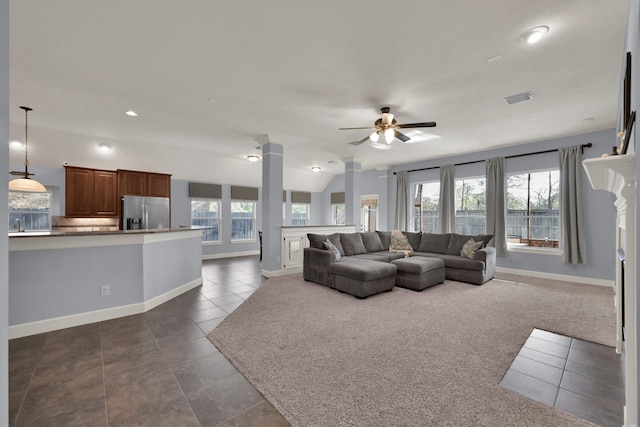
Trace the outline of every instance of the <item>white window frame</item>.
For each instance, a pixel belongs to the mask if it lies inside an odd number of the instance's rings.
[[[346,207],[345,203],[337,203],[331,205],[332,215],[332,225],[345,225],[346,219]],[[339,221],[340,217],[340,216],[337,210],[341,208],[342,210],[341,221]]]
[[[486,176],[470,176],[468,177],[461,177],[455,178],[454,182],[455,206],[455,233],[466,235],[473,235],[484,234],[486,229]],[[458,203],[457,190],[459,181],[470,181],[472,180],[483,180],[485,188],[484,195],[484,210],[482,215],[460,216],[458,214],[459,209]],[[462,231],[458,231],[458,227],[459,223],[458,218],[477,218],[475,219],[482,218],[484,223],[482,229],[482,230],[473,225],[470,227],[473,229],[468,228]]]
[[[557,228],[557,239],[558,247],[543,247],[531,246],[524,244],[518,244],[513,242],[509,242],[509,227],[507,224],[507,219],[505,216],[505,226],[507,234],[507,244],[508,250],[513,252],[532,253],[560,256],[562,255],[562,238],[561,222],[559,216],[559,207],[558,205]],[[509,211],[508,200],[509,190],[508,185],[508,181],[510,177],[518,175],[527,175],[539,173],[558,172],[558,178],[559,176],[559,168],[547,168],[543,169],[525,171],[521,171],[505,174],[506,189],[505,191],[507,216]],[[560,196],[559,182],[558,185],[558,200]]]
[[[231,213],[230,217],[231,221],[231,243],[248,242],[252,242],[257,240],[257,233],[256,229],[257,225],[256,217],[257,203],[255,200],[246,200],[232,199],[230,206]],[[244,219],[242,218],[234,218],[233,205],[236,203],[248,203],[253,205],[252,213],[253,215],[251,219],[253,221],[252,232],[251,237],[245,238],[233,238],[233,223],[234,219]]]
[[[411,193],[409,202],[410,222],[410,227],[412,232],[417,232],[440,233],[438,216],[436,216],[435,230],[431,229],[424,230],[424,221],[418,216],[416,214],[422,212],[422,206],[416,211],[417,206],[414,199],[415,199],[418,185],[427,186],[435,186],[437,189],[438,199],[439,201],[440,184],[440,180],[434,180],[430,181],[420,182],[411,185]],[[419,201],[421,206],[422,204],[422,200]]]
[[[217,227],[218,231],[218,238],[215,240],[205,240],[205,232],[203,232],[202,241],[202,245],[213,244],[221,244],[222,229],[221,228],[222,222],[221,199],[199,198],[190,198],[190,205],[191,227],[194,228],[201,228],[205,229],[207,228],[212,228],[208,225],[198,226],[200,225],[194,225],[194,219],[193,202],[209,202],[207,203],[215,202],[217,205],[217,209],[218,215],[217,219],[218,223]]]
[[[294,226],[309,226],[310,224],[310,208],[311,208],[310,204],[306,203],[291,203],[291,225]],[[306,210],[306,217],[302,221],[298,220],[294,217],[294,209],[299,206],[301,207],[304,206]]]

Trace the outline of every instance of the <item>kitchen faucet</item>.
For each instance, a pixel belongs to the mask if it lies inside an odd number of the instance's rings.
[[[25,231],[25,229],[21,227],[21,222],[19,218],[16,218],[13,223],[13,229],[19,231],[17,232],[21,232]]]

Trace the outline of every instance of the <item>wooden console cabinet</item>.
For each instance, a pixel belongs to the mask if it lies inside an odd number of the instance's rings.
[[[65,169],[66,183],[65,196],[65,215],[69,217],[118,217],[118,188],[117,173],[112,171],[66,166]]]

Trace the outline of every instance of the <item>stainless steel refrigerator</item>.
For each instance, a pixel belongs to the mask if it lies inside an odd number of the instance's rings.
[[[170,205],[169,198],[155,197],[129,196],[122,196],[121,222],[121,230],[142,229],[157,229],[170,227]]]

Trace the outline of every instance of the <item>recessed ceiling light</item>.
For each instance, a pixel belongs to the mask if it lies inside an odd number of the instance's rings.
[[[520,41],[525,42],[531,44],[538,42],[549,30],[549,26],[538,26],[527,31],[521,36]]]
[[[327,162],[330,164],[338,164],[338,161],[334,160],[331,160]]]
[[[496,55],[494,56],[493,56],[487,59],[487,62],[492,62],[497,61],[501,59],[502,59],[501,55]]]
[[[24,143],[23,143],[20,141],[11,141],[10,143],[10,147],[20,149],[24,148]]]
[[[314,172],[318,172],[322,170],[322,168],[318,166],[315,166],[311,167],[311,170]]]
[[[595,120],[595,117],[588,117],[584,119],[583,118],[583,122],[590,122]]]
[[[137,117],[138,115],[135,111],[131,110],[129,110],[124,113],[127,115],[133,117]]]
[[[256,155],[249,155],[245,157],[252,162],[256,162],[260,160],[260,157]]]
[[[99,145],[98,143],[98,148],[101,152],[106,153],[110,152],[112,149],[111,145],[110,145],[106,143],[100,143]]]

